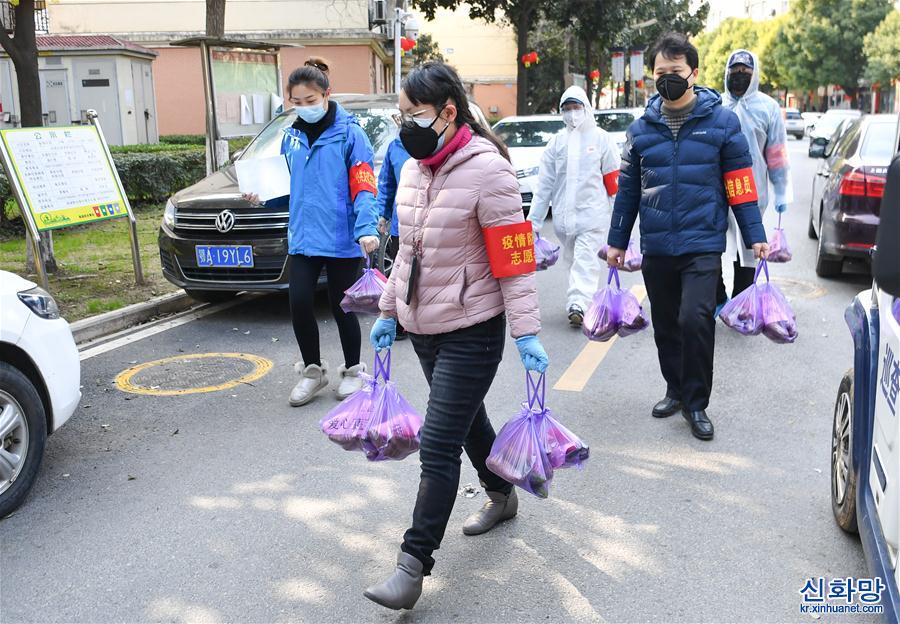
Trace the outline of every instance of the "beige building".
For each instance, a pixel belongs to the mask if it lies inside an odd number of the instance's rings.
[[[330,61],[333,92],[381,93],[391,89],[392,61],[381,26],[373,23],[373,2],[369,0],[227,0],[225,22],[226,38],[238,39],[245,38],[295,46],[281,50],[281,71],[284,85],[289,73],[311,56],[323,56]],[[203,134],[205,129],[203,84],[199,50],[170,47],[173,41],[203,34],[205,27],[205,0],[54,0],[48,4],[51,34],[105,34],[129,41],[158,53],[154,68],[159,134]]]
[[[437,12],[433,21],[426,21],[422,15],[418,15],[421,31],[432,36],[446,60],[455,67],[465,81],[472,84],[473,97],[489,118],[494,119],[516,114],[517,49],[515,34],[511,25],[502,18],[493,24],[469,18],[467,6],[463,5],[454,11],[442,9]]]

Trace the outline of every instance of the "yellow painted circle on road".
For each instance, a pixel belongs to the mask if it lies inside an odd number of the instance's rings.
[[[116,386],[121,390],[128,393],[158,396],[178,396],[201,393],[208,393],[229,389],[244,384],[251,384],[265,375],[273,368],[273,362],[257,355],[241,353],[200,353],[176,356],[139,364],[120,373],[115,380]],[[191,379],[203,385],[192,386]]]

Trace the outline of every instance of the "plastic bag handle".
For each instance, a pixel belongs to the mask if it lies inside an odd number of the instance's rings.
[[[770,278],[766,259],[761,259],[757,267],[754,278],[754,284],[758,281],[761,271],[765,272],[766,281],[769,282]]]
[[[526,371],[526,387],[528,402],[528,407],[533,410],[536,405],[543,412],[545,408],[546,380],[544,373],[541,373],[536,382],[530,371]]]
[[[374,377],[377,381],[379,378],[386,382],[390,380],[391,361],[391,349],[389,348],[381,352],[375,352],[374,373]]]
[[[616,287],[620,289],[621,288],[620,281],[618,273],[618,269],[615,267],[610,267],[607,281],[607,285],[611,285],[610,284],[613,278],[615,277]]]

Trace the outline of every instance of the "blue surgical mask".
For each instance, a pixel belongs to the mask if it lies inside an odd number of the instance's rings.
[[[324,117],[326,113],[326,109],[321,105],[304,106],[295,106],[295,111],[300,118],[307,123],[312,124],[316,123]]]

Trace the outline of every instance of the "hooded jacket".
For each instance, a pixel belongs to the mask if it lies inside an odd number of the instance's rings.
[[[610,246],[626,250],[636,218],[640,214],[641,249],[644,255],[675,256],[696,253],[721,253],[725,252],[729,205],[734,213],[747,246],[766,240],[756,199],[747,190],[752,187],[752,160],[737,115],[722,106],[719,94],[708,88],[694,87],[697,99],[694,109],[675,139],[661,114],[662,99],[658,94],[650,99],[644,115],[628,128],[608,242]]]
[[[566,100],[575,99],[583,104],[585,111],[584,120],[576,127],[567,127],[552,138],[542,154],[538,177],[538,184],[529,215],[536,231],[540,231],[546,218],[551,202],[554,210],[554,227],[559,237],[574,236],[589,231],[605,228],[609,221],[614,196],[617,191],[620,160],[616,145],[608,133],[597,126],[594,111],[584,90],[576,85],[566,90],[560,99],[560,109]]]
[[[729,58],[725,71],[725,93],[723,97],[723,106],[734,111],[740,120],[742,131],[748,142],[753,164],[753,170],[758,192],[758,203],[761,214],[767,209],[769,198],[768,188],[770,183],[774,192],[774,203],[787,205],[793,201],[792,181],[786,145],[787,136],[780,107],[775,100],[759,91],[760,62],[757,55],[747,50],[736,50]],[[754,64],[751,82],[746,92],[741,96],[735,96],[728,88],[728,65],[733,57],[741,53],[750,54]],[[732,215],[730,219],[726,253],[733,260],[737,250],[741,250],[741,263],[745,266],[756,266],[752,249],[747,249],[742,243],[738,233],[737,223]]]
[[[400,246],[391,274],[380,302],[380,309],[389,316],[395,316],[403,327],[413,334],[437,335],[476,325],[505,312],[514,338],[540,332],[540,317],[534,272],[500,279],[493,277],[482,229],[523,222],[520,196],[514,170],[489,140],[474,135],[469,142],[451,154],[437,170],[421,161],[409,160],[403,167],[396,196],[400,227]],[[413,244],[417,231],[421,231],[422,249],[418,272],[410,302],[406,304],[413,254]]]
[[[344,258],[362,257],[362,252],[357,242],[362,236],[378,236],[377,224],[378,216],[375,198],[375,181],[373,172],[373,151],[368,138],[354,116],[336,103],[337,110],[334,123],[326,129],[310,147],[307,135],[294,127],[284,129],[281,151],[287,158],[291,178],[289,204],[288,253],[292,255],[320,256]]]

